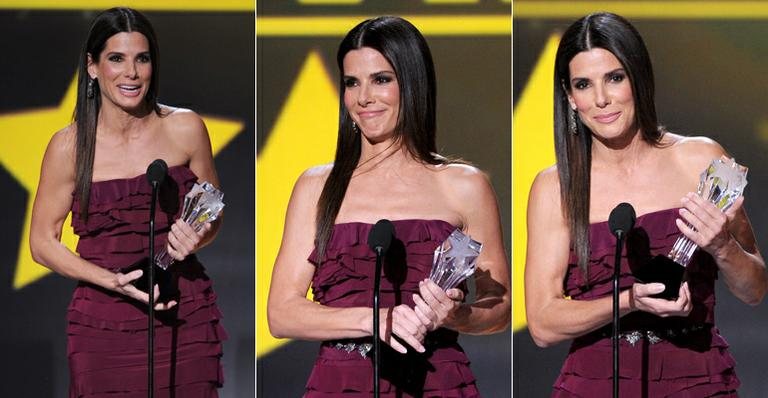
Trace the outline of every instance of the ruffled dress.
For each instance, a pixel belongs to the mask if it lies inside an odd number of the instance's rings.
[[[68,355],[70,370],[70,397],[147,397],[147,305],[122,295],[81,281],[75,290],[67,312]],[[211,281],[206,275],[203,267],[193,255],[171,266],[173,284],[179,289],[178,304],[173,310],[155,312],[155,397],[217,397],[217,388],[222,385],[223,377],[221,364],[222,342],[226,338]],[[79,202],[76,197],[72,206],[72,227],[80,239],[76,250],[82,258],[115,273],[148,255],[148,220],[151,189],[144,174],[133,178],[93,182],[91,189],[87,223],[81,219]],[[160,189],[155,223],[156,233],[155,247],[159,250],[164,246],[170,226],[178,216],[183,197],[198,179],[187,166],[173,166]]]
[[[698,249],[687,268],[687,278],[692,297],[693,309],[687,317],[671,317],[663,318],[644,312],[633,312],[621,318],[620,326],[623,337],[620,341],[620,396],[625,397],[734,397],[740,384],[734,370],[735,361],[728,351],[728,344],[714,325],[715,285],[717,266],[712,257]],[[608,397],[612,395],[613,378],[611,329],[610,325],[575,339],[559,375],[553,386],[553,397]],[[675,223],[679,209],[666,209],[638,217],[635,227],[628,235],[622,258],[619,285],[622,290],[630,288],[635,281],[631,270],[642,266],[653,256],[668,253],[680,233]],[[577,264],[577,258],[572,251],[564,284],[565,294],[576,300],[590,300],[611,295],[614,258],[616,241],[606,222],[590,224],[590,240],[591,246],[588,281]],[[652,337],[628,338],[635,331],[647,337],[649,330]]]
[[[406,354],[399,354],[385,343],[381,342],[380,391],[382,397],[446,397],[450,398],[479,397],[468,358],[457,342],[458,332],[441,328],[425,336],[426,353],[421,354],[411,350]],[[317,266],[312,281],[314,299],[322,305],[333,307],[372,307],[372,295],[375,266],[375,254],[366,243],[372,224],[352,222],[335,225],[326,250],[325,260],[321,261],[314,250],[308,260]],[[405,304],[413,306],[412,294],[419,294],[418,283],[429,276],[435,248],[446,239],[455,227],[445,221],[415,219],[394,221],[395,235],[382,267],[380,304],[382,308]],[[323,342],[306,386],[305,398],[353,397],[371,397],[373,392],[372,351],[363,356],[358,350],[348,348],[373,341],[369,338],[365,338]]]

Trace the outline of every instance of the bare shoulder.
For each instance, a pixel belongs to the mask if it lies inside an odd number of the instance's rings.
[[[694,136],[688,137],[670,133],[666,133],[662,141],[662,145],[668,145],[675,157],[682,162],[688,164],[694,164],[709,163],[714,159],[718,159],[727,153],[720,144],[710,138],[702,136]]]
[[[209,135],[205,125],[201,117],[193,111],[183,108],[172,108],[161,104],[160,130],[166,135],[166,139],[178,148],[190,158],[198,157],[201,153],[206,158],[210,156],[211,146]]]
[[[448,164],[432,166],[435,170],[440,171],[436,174],[440,180],[442,186],[453,190],[462,196],[471,195],[491,190],[491,185],[489,176],[482,170],[475,166],[462,163],[448,163]]]
[[[710,165],[713,160],[721,158],[726,153],[722,146],[715,141],[709,138],[701,136],[694,136],[688,137],[670,133],[665,133],[658,151],[659,155],[659,161],[666,165],[668,170],[673,170],[677,173],[682,173],[686,181],[698,181],[700,173]]]
[[[56,162],[65,161],[59,165],[70,164],[74,167],[76,144],[77,137],[76,132],[76,126],[74,122],[53,134],[46,149],[46,158]]]
[[[76,172],[76,145],[77,137],[76,130],[76,125],[72,123],[53,134],[46,148],[42,163],[40,181],[42,185],[48,186],[52,183],[57,184],[74,184]]]
[[[185,135],[189,138],[193,138],[197,136],[203,135],[207,136],[207,131],[204,123],[201,117],[195,112],[189,109],[183,108],[177,108],[161,105],[161,119],[164,126],[164,130],[172,133]]]
[[[311,167],[307,169],[300,175],[295,184],[294,191],[295,196],[309,197],[317,199],[322,191],[324,185],[332,169],[333,164],[325,164]]]
[[[560,185],[557,165],[553,165],[540,171],[536,176],[531,186],[530,195],[530,200],[548,198],[559,203],[560,197]]]

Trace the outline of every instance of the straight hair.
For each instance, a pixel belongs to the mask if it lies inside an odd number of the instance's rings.
[[[318,255],[323,258],[337,216],[353,173],[359,162],[361,153],[361,133],[357,133],[353,127],[353,121],[344,104],[344,93],[345,89],[343,61],[348,52],[365,47],[378,51],[394,69],[399,87],[399,112],[394,134],[396,142],[401,142],[413,158],[427,164],[444,164],[451,161],[436,154],[436,82],[433,61],[426,41],[417,28],[405,19],[392,16],[383,16],[364,21],[353,28],[340,43],[337,55],[337,62],[339,70],[339,123],[336,153],[332,169],[326,181],[317,204],[316,229],[315,237]]]
[[[116,7],[102,12],[93,20],[85,43],[79,56],[77,98],[73,118],[76,124],[75,171],[75,194],[79,201],[80,219],[87,220],[96,144],[96,131],[101,104],[101,98],[98,82],[91,78],[87,70],[89,54],[94,63],[98,62],[108,39],[116,34],[124,32],[138,32],[145,36],[149,44],[152,73],[150,84],[145,96],[146,106],[160,116],[161,112],[158,104],[159,52],[156,35],[148,19],[142,14],[132,8]],[[88,84],[92,84],[92,97],[88,96]]]
[[[611,52],[623,66],[630,82],[635,106],[635,125],[639,130],[643,140],[655,146],[659,146],[664,130],[658,124],[654,98],[654,79],[650,57],[639,33],[627,20],[616,14],[602,12],[588,15],[574,22],[563,34],[556,53],[554,80],[554,128],[556,157],[559,180],[562,211],[567,221],[571,236],[572,247],[578,258],[578,266],[588,275],[590,188],[592,133],[576,116],[576,134],[572,133],[569,128],[570,106],[567,95],[571,92],[569,63],[577,54],[597,48]]]

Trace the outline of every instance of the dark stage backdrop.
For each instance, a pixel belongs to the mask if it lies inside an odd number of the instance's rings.
[[[79,51],[95,12],[79,10],[9,9],[2,6],[0,12],[0,130],[3,141],[0,151],[0,232],[0,307],[4,320],[0,333],[0,397],[66,397],[68,388],[65,331],[65,313],[75,282],[51,273],[31,261],[28,248],[28,222],[43,152],[51,134],[70,122],[74,103],[71,88],[75,77]],[[216,241],[198,254],[214,282],[229,338],[224,347],[225,386],[221,393],[223,397],[246,397],[254,395],[254,180],[254,15],[251,3],[239,11],[146,11],[158,34],[161,52],[160,98],[162,103],[194,109],[205,119],[214,146],[216,164],[227,203],[224,226]],[[64,227],[65,241],[71,243],[72,232],[68,220]],[[67,2],[50,2],[60,8]]]
[[[703,135],[715,139],[741,163],[750,166],[745,205],[752,221],[759,244],[765,250],[768,246],[768,214],[764,205],[767,195],[766,151],[768,147],[768,115],[765,104],[768,82],[765,71],[768,66],[768,10],[765,5],[754,4],[750,7],[717,1],[697,2],[695,6],[649,6],[643,1],[603,2],[608,10],[623,14],[636,26],[645,40],[653,62],[656,79],[656,96],[659,119],[670,131],[686,135]],[[515,259],[524,259],[524,211],[531,180],[535,171],[554,163],[552,136],[552,66],[559,33],[578,17],[597,10],[585,2],[521,1],[514,4],[513,78],[514,112],[514,159]],[[756,309],[740,303],[719,280],[717,288],[716,320],[721,332],[731,345],[731,351],[737,362],[736,370],[742,381],[741,397],[764,397],[768,388],[768,368],[764,363],[768,350],[768,339],[764,336],[768,323],[768,306],[764,303]],[[520,397],[547,397],[569,345],[565,343],[541,350],[534,345],[527,331],[522,306],[522,267],[518,266],[515,273],[514,394]]]
[[[272,269],[281,238],[286,205],[294,182],[301,172],[309,166],[332,162],[335,148],[338,119],[338,76],[335,55],[338,44],[346,32],[367,17],[388,14],[402,15],[413,22],[424,33],[431,48],[436,67],[438,87],[438,147],[442,153],[459,156],[474,163],[489,173],[498,196],[506,242],[510,236],[510,168],[511,74],[510,5],[508,1],[461,2],[423,1],[311,1],[285,2],[272,0],[257,2],[257,174],[258,178],[257,217],[257,395],[264,397],[296,397],[301,395],[320,343],[273,339],[269,333],[266,320],[266,301]],[[484,396],[493,397],[509,396],[511,389],[511,333],[507,331],[493,336],[462,336],[459,340],[466,350]],[[313,228],[313,220],[306,220],[307,228]]]

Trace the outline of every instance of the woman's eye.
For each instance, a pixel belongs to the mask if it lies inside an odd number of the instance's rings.
[[[623,82],[626,77],[624,74],[620,73],[617,73],[610,75],[610,81],[615,82]]]
[[[150,60],[150,56],[147,54],[142,54],[137,57],[137,60],[142,63],[149,63],[151,59]]]
[[[583,89],[587,88],[589,86],[588,82],[583,80],[578,80],[580,81],[575,82],[573,86],[575,88],[580,90]]]
[[[353,87],[357,85],[357,80],[355,79],[345,79],[344,82],[344,86],[347,87]]]
[[[108,60],[112,62],[118,62],[122,61],[122,57],[121,55],[113,54],[108,57]]]
[[[391,77],[387,76],[376,76],[374,80],[375,83],[378,84],[385,84],[391,82],[393,79]]]

